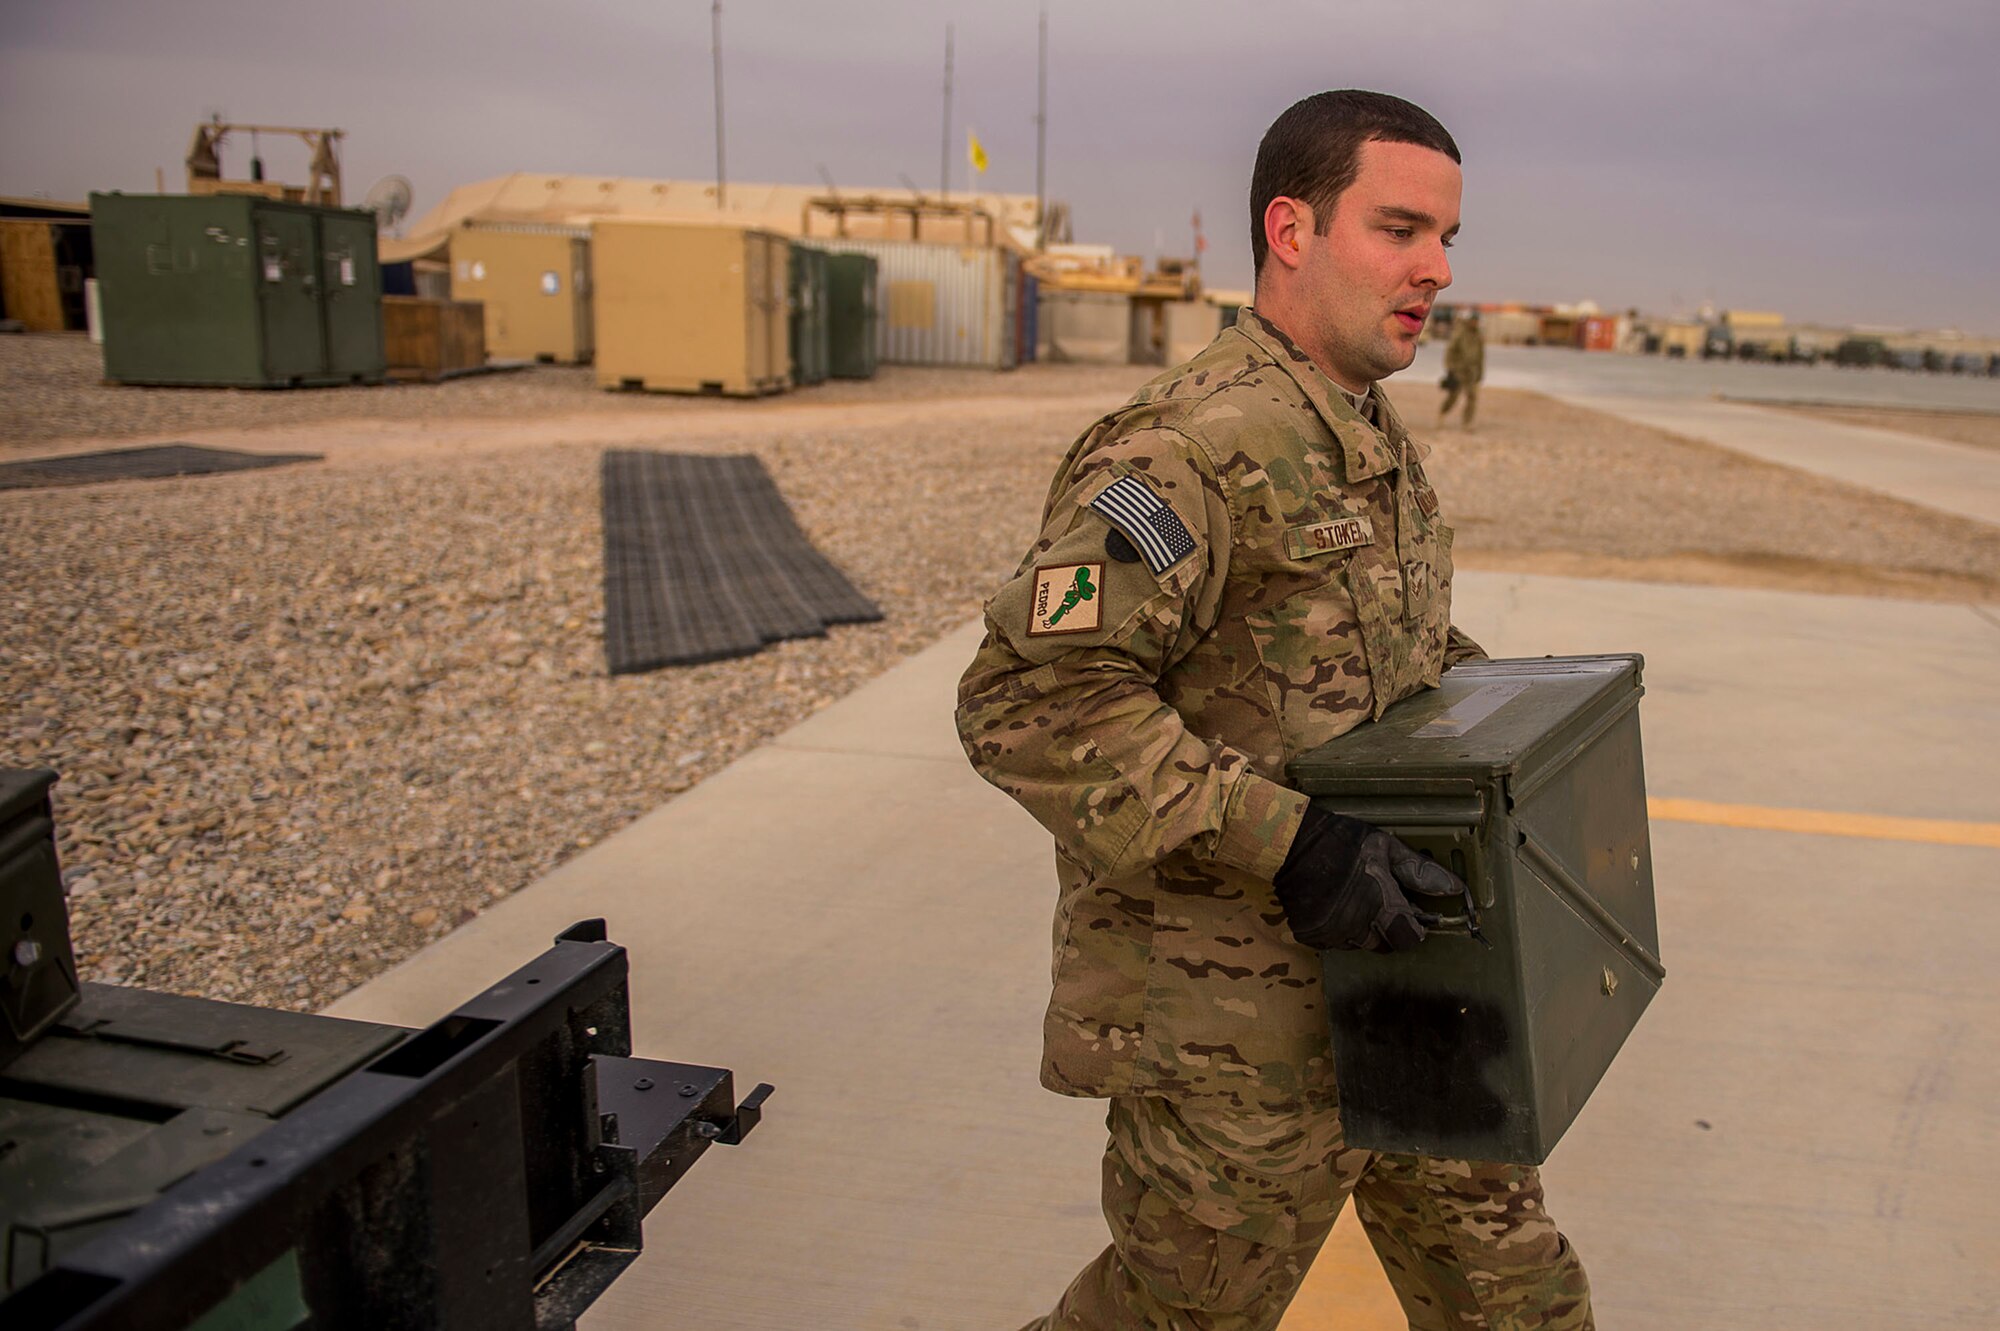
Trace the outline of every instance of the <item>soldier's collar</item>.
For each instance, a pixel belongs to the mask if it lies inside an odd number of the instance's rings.
[[[1377,385],[1370,390],[1383,426],[1380,432],[1356,411],[1348,395],[1316,366],[1307,354],[1273,324],[1246,305],[1239,313],[1236,327],[1292,377],[1341,446],[1347,479],[1353,482],[1392,471],[1397,467],[1397,440],[1403,433],[1401,424]]]

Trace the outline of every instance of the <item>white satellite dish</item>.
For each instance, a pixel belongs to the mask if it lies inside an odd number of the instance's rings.
[[[379,230],[390,231],[407,215],[413,199],[413,188],[408,179],[400,175],[389,175],[377,181],[369,190],[362,204],[363,208],[377,214]]]

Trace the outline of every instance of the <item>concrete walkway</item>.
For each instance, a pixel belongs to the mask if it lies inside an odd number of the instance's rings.
[[[1558,392],[1559,400],[1810,472],[1951,513],[2000,526],[2000,452],[1904,432],[1852,425],[1773,408],[1710,400],[1654,398]]]
[[[632,954],[637,1052],[725,1066],[778,1087],[762,1127],[741,1150],[712,1152],[654,1213],[643,1258],[584,1322],[590,1328],[1007,1328],[1039,1313],[1104,1239],[1096,1202],[1101,1107],[1045,1094],[1034,1083],[1054,887],[1046,834],[966,767],[949,725],[951,690],[976,638],[964,629],[559,869],[335,1006],[337,1015],[426,1023],[537,951],[572,919],[601,914]],[[1553,1209],[1590,1264],[1602,1325],[1626,1330],[1989,1327],[2000,1323],[2000,1234],[1989,1216],[2000,1186],[2000,1027],[1989,960],[2000,921],[2000,849],[1654,822],[1666,987],[1547,1170]],[[1650,791],[1704,801],[2000,823],[2000,624],[1970,607],[1470,573],[1458,581],[1459,621],[1498,655],[1639,649],[1649,657],[1645,721]],[[1347,1222],[1285,1324],[1289,1329],[1385,1326],[1383,1289]]]

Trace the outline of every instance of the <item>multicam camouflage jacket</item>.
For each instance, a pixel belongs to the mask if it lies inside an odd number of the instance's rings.
[[[1467,322],[1460,322],[1454,328],[1446,348],[1444,363],[1446,371],[1461,382],[1476,384],[1483,379],[1485,345],[1483,336],[1477,327]]]
[[[1152,382],[1077,440],[1054,478],[1041,535],[1015,575],[986,605],[987,636],[959,686],[958,728],[979,773],[1024,805],[1055,837],[1059,883],[1052,999],[1045,1022],[1044,1084],[1068,1095],[1203,1097],[1270,1111],[1336,1102],[1317,957],[1291,937],[1270,883],[1297,829],[1306,798],[1283,785],[1285,763],[1438,680],[1444,666],[1482,653],[1449,627],[1452,535],[1421,465],[1424,454],[1377,389],[1371,401],[1378,430],[1277,330],[1248,309],[1203,352]]]

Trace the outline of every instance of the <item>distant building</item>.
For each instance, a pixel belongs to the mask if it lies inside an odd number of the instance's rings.
[[[1746,333],[1758,333],[1783,328],[1786,321],[1782,314],[1774,312],[1729,309],[1722,312],[1720,320],[1731,332],[1739,337]]]
[[[996,246],[1031,253],[1037,240],[1035,196],[953,191],[947,198],[906,188],[829,190],[825,187],[731,182],[726,186],[726,206],[719,207],[715,182],[558,174],[517,173],[461,186],[406,228],[405,238],[383,240],[381,250],[385,264],[442,256],[454,230],[468,223],[587,225],[598,218],[641,218],[686,222],[719,222],[762,229],[793,237],[921,240],[930,242]]]

